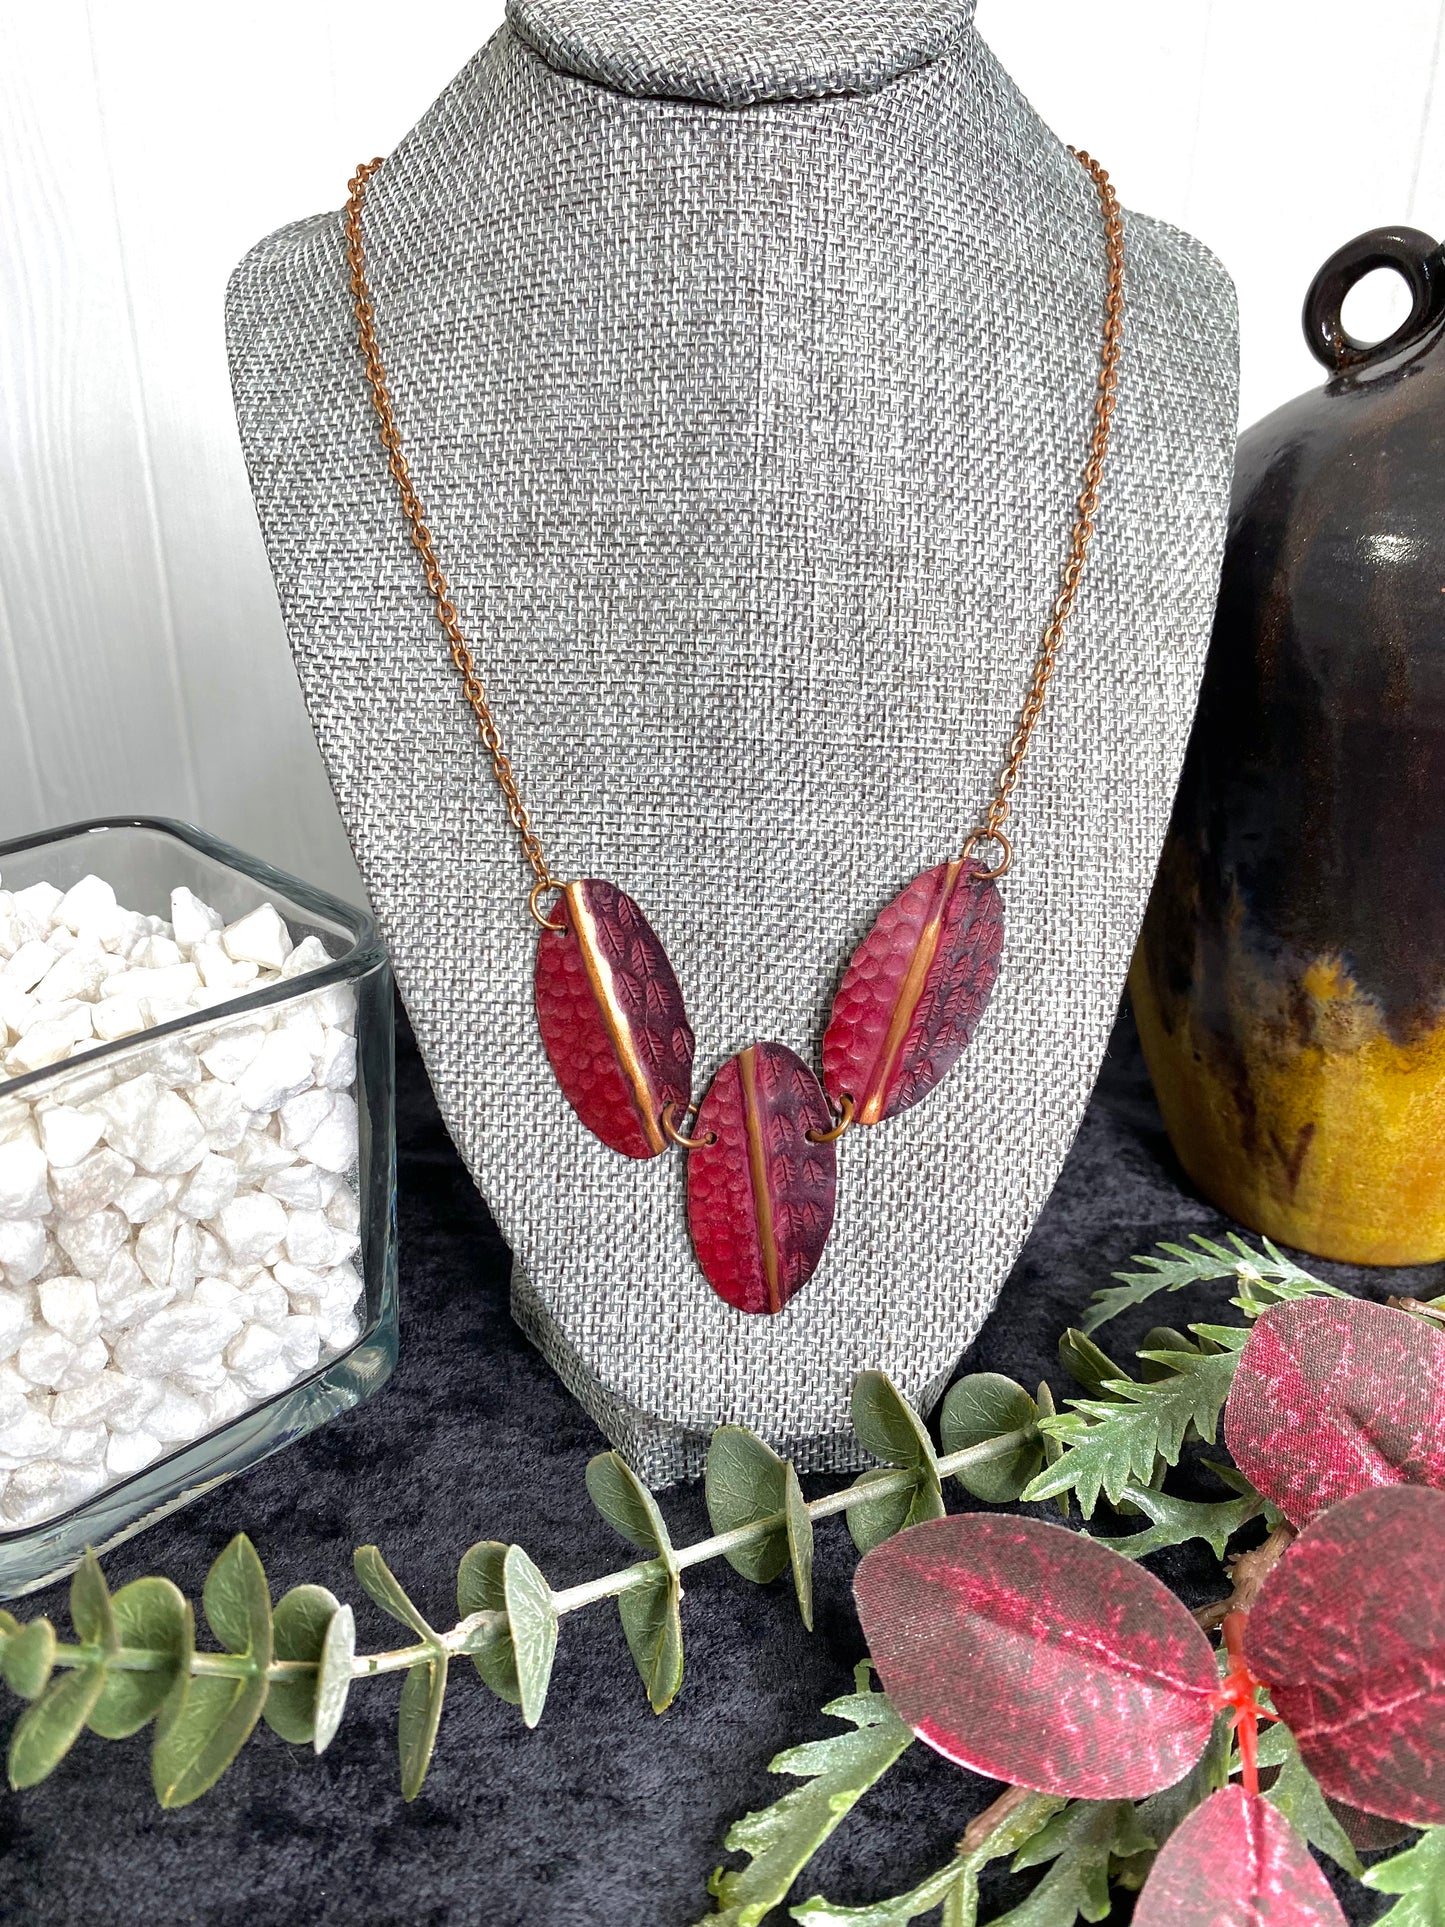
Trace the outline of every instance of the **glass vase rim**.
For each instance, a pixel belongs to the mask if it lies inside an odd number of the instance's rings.
[[[213,1004],[76,1053],[55,1063],[10,1077],[0,1076],[0,1100],[7,1100],[78,1070],[92,1070],[123,1055],[203,1025],[244,1016],[344,982],[352,982],[389,962],[371,911],[340,898],[183,820],[148,814],[130,814],[86,819],[0,842],[0,888],[6,857],[111,831],[144,830],[169,838],[295,902],[300,907],[339,925],[351,938],[348,948],[326,965]]]

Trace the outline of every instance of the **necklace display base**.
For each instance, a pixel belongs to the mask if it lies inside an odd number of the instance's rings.
[[[742,0],[513,0],[511,18],[393,153],[367,190],[366,235],[378,334],[413,475],[527,800],[559,875],[609,877],[636,899],[686,986],[698,1098],[728,1058],[761,1037],[814,1065],[842,968],[881,911],[919,872],[953,857],[992,793],[1066,553],[1091,422],[1107,273],[1094,183],[1022,99],[972,28],[970,0]],[[994,1302],[1072,1142],[1103,1053],[1168,820],[1208,636],[1225,522],[1236,407],[1236,320],[1228,277],[1200,245],[1162,223],[1126,217],[1126,337],[1102,505],[1076,614],[1017,795],[999,985],[962,1062],[921,1104],[846,1139],[832,1236],[815,1274],[775,1317],[749,1316],[710,1291],[689,1247],[684,1157],[622,1158],[584,1130],[551,1073],[533,1010],[528,877],[439,633],[382,454],[357,354],[339,212],[296,223],[258,246],[235,271],[226,316],[240,430],[302,690],[445,1120],[514,1254],[514,1315],[606,1433],[652,1484],[699,1471],[710,1430],[740,1421],[812,1469],[856,1464],[847,1403],[856,1371],[881,1368],[926,1411]]]

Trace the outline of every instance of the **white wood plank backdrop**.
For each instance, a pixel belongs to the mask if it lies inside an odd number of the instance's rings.
[[[229,268],[255,239],[288,220],[340,202],[354,161],[390,147],[500,19],[500,1],[425,0],[400,12],[387,0],[252,0],[240,14],[174,0],[0,0],[0,837],[99,812],[148,809],[186,816],[277,862],[354,896],[359,887],[295,686],[235,438],[222,347],[221,299]],[[1389,0],[1366,33],[1343,0],[1117,0],[1105,9],[1059,0],[979,0],[980,27],[1050,123],[1106,160],[1128,204],[1192,228],[1220,254],[1239,283],[1244,329],[1243,417],[1248,422],[1316,379],[1296,325],[1302,291],[1319,260],[1356,231],[1391,220],[1445,228],[1445,94],[1441,0]],[[1358,332],[1386,332],[1397,296],[1361,290]]]

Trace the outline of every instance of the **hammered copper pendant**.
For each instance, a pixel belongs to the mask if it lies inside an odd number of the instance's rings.
[[[694,1043],[678,981],[663,946],[635,902],[608,881],[587,879],[566,885],[557,901],[552,920],[561,928],[545,927],[537,947],[534,977],[535,1006],[544,1045],[559,1086],[583,1124],[613,1150],[633,1159],[651,1158],[669,1146],[660,1120],[667,1104],[685,1110],[690,1103]]]
[[[851,1097],[856,1123],[870,1126],[901,1112],[925,1097],[951,1068],[972,1037],[996,982],[1003,939],[1003,906],[996,883],[973,861],[958,859],[921,873],[885,908],[849,962],[832,1007],[823,1045],[823,1083],[835,1106]]]
[[[689,1227],[700,1267],[715,1291],[728,1303],[747,1313],[777,1313],[812,1275],[819,1262],[833,1222],[836,1190],[836,1152],[833,1142],[816,1142],[811,1134],[828,1133],[833,1122],[824,1094],[813,1072],[792,1051],[777,1043],[755,1043],[728,1061],[717,1074],[699,1110],[686,1178]]]

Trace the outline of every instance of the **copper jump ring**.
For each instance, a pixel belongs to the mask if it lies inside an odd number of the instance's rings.
[[[837,1142],[853,1125],[855,1118],[855,1101],[849,1093],[843,1093],[839,1103],[839,1120],[833,1128],[827,1131],[810,1131],[806,1133],[808,1141],[815,1144],[829,1144]]]
[[[961,854],[964,861],[974,860],[980,847],[991,840],[1003,853],[994,868],[980,868],[979,875],[986,880],[998,880],[1011,868],[1013,853],[1012,841],[1000,828],[990,829],[985,828],[974,832],[967,840]]]
[[[563,922],[552,921],[539,907],[539,899],[545,893],[564,888],[548,876],[542,876],[529,892],[528,905],[530,913],[536,922],[544,929],[564,934],[568,926]]]
[[[708,1147],[716,1142],[716,1133],[693,1137],[686,1136],[672,1120],[672,1113],[679,1109],[684,1117],[696,1111],[695,1105],[679,1106],[675,1100],[668,1100],[663,1106],[659,1120],[663,1132],[670,1141],[684,1149],[689,1150]]]

